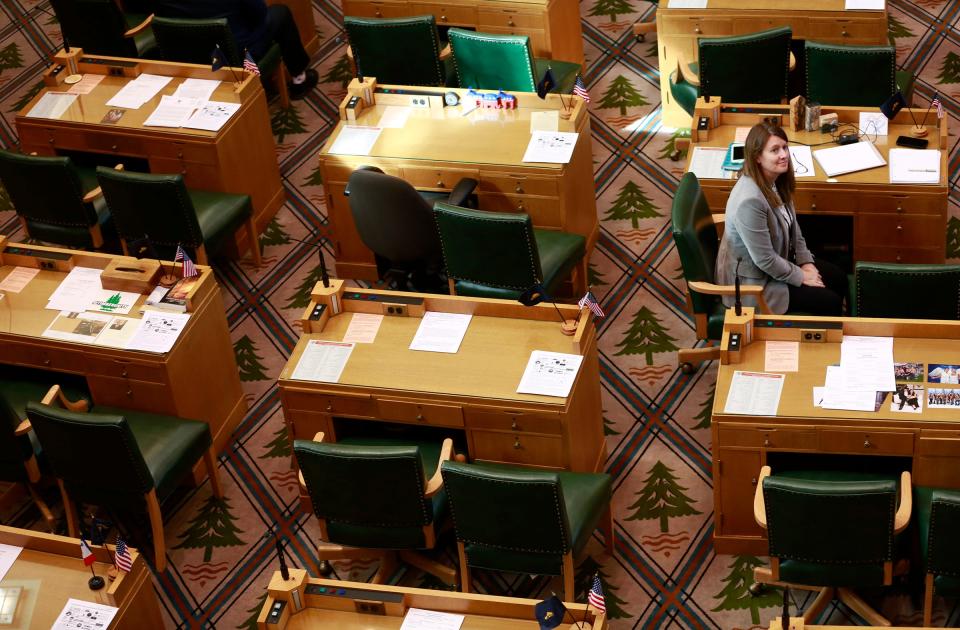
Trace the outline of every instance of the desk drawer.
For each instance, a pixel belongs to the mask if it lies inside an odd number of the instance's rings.
[[[388,18],[399,17],[404,17],[411,14],[407,4],[405,3],[381,2],[357,1],[345,0],[343,3],[343,9],[344,15],[364,17]]]
[[[931,247],[944,246],[944,236],[946,228],[944,217],[937,215],[910,215],[861,213],[856,220],[856,241],[858,245],[896,247],[900,246],[917,247]]]
[[[488,192],[512,195],[532,195],[554,197],[559,195],[558,182],[556,178],[543,177],[515,176],[508,174],[488,174],[484,173],[478,185],[478,192]]]
[[[858,199],[854,193],[842,192],[829,192],[818,190],[802,190],[798,189],[794,198],[795,206],[797,213],[810,213],[825,212],[845,214],[853,214],[858,207]]]
[[[721,426],[719,430],[719,437],[720,445],[726,447],[738,446],[743,447],[761,447],[769,449],[808,450],[817,450],[817,435],[814,427],[784,429],[778,428]]]
[[[326,413],[334,415],[341,415],[371,417],[376,417],[376,409],[374,401],[368,396],[359,395],[354,397],[339,395],[331,395],[300,389],[285,388],[281,390],[284,409]]]
[[[542,13],[526,13],[513,9],[492,10],[488,9],[486,10],[482,9],[478,11],[478,21],[480,30],[487,31],[485,27],[504,28],[523,28],[544,29],[544,19]]]
[[[526,213],[530,215],[533,223],[536,227],[555,228],[559,229],[563,228],[561,216],[560,200],[556,198],[544,198],[520,196],[488,194],[481,193],[478,195],[479,201],[479,207],[488,211],[520,213]]]
[[[424,404],[388,399],[381,399],[377,401],[378,416],[383,419],[437,426],[460,427],[464,426],[462,407],[451,405]]]
[[[436,22],[438,26],[449,24],[463,24],[471,26],[477,24],[477,11],[475,6],[468,6],[444,4],[424,4],[416,3],[411,5],[413,15],[433,14],[436,18]]]
[[[855,40],[871,39],[885,35],[886,25],[879,20],[869,20],[826,18],[810,18],[808,23],[809,33],[809,38],[832,40],[835,44]]]
[[[686,35],[700,37],[724,36],[733,34],[733,21],[729,19],[703,19],[698,17],[662,16],[657,19],[658,27],[666,35]]]
[[[5,343],[0,345],[0,357],[7,363],[52,370],[80,373],[85,372],[86,363],[81,353],[67,350],[38,347],[26,344],[16,343]]]
[[[126,378],[157,383],[167,383],[166,370],[160,364],[106,358],[101,356],[87,354],[85,357],[89,373],[96,375],[106,376],[116,378]]]
[[[922,248],[900,247],[893,244],[889,246],[862,246],[858,244],[855,248],[855,259],[861,261],[901,263],[920,263],[943,264],[945,259],[945,246],[942,244],[937,247]]]
[[[565,468],[562,439],[558,437],[534,436],[526,434],[473,430],[471,434],[472,447],[471,456],[473,460],[521,464],[557,468]]]
[[[515,432],[520,433],[541,433],[557,435],[562,434],[562,427],[559,413],[552,416],[537,415],[519,412],[503,411],[480,411],[472,409],[467,409],[465,414],[466,426],[472,429],[483,429]]]
[[[162,157],[205,164],[217,164],[216,150],[212,143],[208,144],[177,142],[163,142],[151,141],[148,146],[149,154],[154,157]]]
[[[911,456],[913,452],[913,444],[914,434],[910,432],[875,431],[828,429],[820,429],[820,450],[824,452],[841,453],[856,453],[876,455],[890,455]]]
[[[121,378],[117,378],[89,375],[87,379],[90,390],[96,405],[131,408],[161,414],[176,415],[176,408],[168,387],[164,384],[151,383]]]
[[[351,174],[356,170],[357,165],[350,164],[334,163],[322,160],[323,179],[324,183],[347,183]],[[404,173],[401,168],[378,163],[374,165],[386,174],[402,178]]]
[[[452,190],[463,177],[476,179],[480,176],[478,170],[436,168],[430,169],[426,168],[404,167],[402,177],[416,188],[425,189],[433,189]]]
[[[89,134],[86,139],[86,145],[88,150],[97,152],[114,154],[122,156],[145,156],[147,153],[142,138],[132,136],[105,134]]]
[[[918,441],[918,454],[922,456],[943,457],[960,457],[960,433],[951,437],[929,437],[922,431]]]
[[[21,131],[21,141],[24,146],[32,146],[36,144],[48,145],[53,148],[60,149],[89,150],[87,142],[88,134],[79,131],[68,129],[45,127],[38,128],[24,125]]]
[[[739,34],[754,33],[759,31],[788,26],[792,29],[794,38],[798,38],[796,33],[804,31],[807,27],[807,19],[792,15],[791,16],[773,17],[768,18],[754,17],[738,17],[733,19],[733,32]]]
[[[891,195],[860,195],[859,207],[862,211],[870,213],[887,213],[908,214],[915,213],[922,214],[939,215],[944,213],[945,199],[942,195],[913,195],[893,194]]]

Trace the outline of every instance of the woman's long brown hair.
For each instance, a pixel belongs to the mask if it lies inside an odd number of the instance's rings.
[[[746,174],[757,184],[765,198],[772,208],[777,208],[782,204],[789,208],[791,207],[792,197],[796,187],[792,158],[788,157],[788,168],[786,172],[778,176],[775,181],[776,191],[771,186],[757,161],[770,137],[775,136],[783,140],[788,141],[786,134],[781,127],[762,121],[751,128],[745,141],[744,152],[744,165],[739,174]]]

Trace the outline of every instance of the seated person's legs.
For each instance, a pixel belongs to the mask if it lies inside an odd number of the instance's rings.
[[[265,40],[262,44],[263,50],[253,51],[256,57],[263,55],[274,41],[279,45],[283,62],[292,78],[292,85],[290,89],[291,98],[301,98],[316,86],[318,79],[318,75],[316,71],[308,67],[310,59],[303,47],[296,24],[288,7],[281,4],[275,4],[268,7],[266,23],[266,35]]]

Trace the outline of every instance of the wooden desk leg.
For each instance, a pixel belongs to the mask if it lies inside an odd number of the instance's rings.
[[[932,623],[932,610],[934,591],[934,578],[933,574],[927,573],[924,580],[925,584],[923,610],[923,627],[930,627]]]
[[[471,576],[465,553],[464,543],[458,541],[457,546],[460,566],[461,584],[461,591],[465,593],[470,593],[470,588]]]

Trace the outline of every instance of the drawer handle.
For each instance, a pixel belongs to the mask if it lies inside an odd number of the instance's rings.
[[[51,138],[48,139],[48,143],[52,145],[55,143],[55,139],[51,137]]]
[[[178,151],[178,153],[177,155],[179,159],[183,159],[184,155],[182,151]]]
[[[133,394],[132,389],[128,389],[126,392],[126,394],[128,397],[132,397]]]
[[[523,194],[524,190],[519,182],[518,181],[515,188],[515,192],[519,194]]]
[[[864,448],[870,448],[872,445],[868,437],[865,439],[863,444]]]
[[[326,411],[330,412],[331,411],[333,410],[332,403],[330,402],[329,401],[326,407]]]
[[[767,447],[771,445],[770,444],[769,438],[765,437],[764,439],[763,446]]]
[[[525,212],[525,209],[524,205],[523,200],[518,201],[517,211],[520,212]]]
[[[441,21],[447,22],[447,16],[443,15],[441,15]]]
[[[849,35],[848,31],[845,28],[841,33],[843,37],[848,37]]]
[[[515,430],[519,430],[519,427],[515,419],[512,421],[511,428],[511,429]]]
[[[901,262],[901,256],[898,254],[896,257],[896,262]]]
[[[755,477],[753,478],[751,478],[751,485],[754,485],[754,487],[757,483],[757,478]]]
[[[702,34],[702,31],[700,27],[698,26],[697,25],[694,29],[694,33],[697,34]]]
[[[377,17],[382,17],[382,14],[380,10],[378,10],[380,9],[376,10],[375,15]]]
[[[49,366],[51,364],[51,360],[48,358],[47,358],[43,360],[43,363],[45,366]]]
[[[898,231],[902,231],[903,229],[903,228],[902,224],[898,224],[896,227],[897,232]]]
[[[903,211],[902,204],[898,204],[896,210],[898,213],[902,213]]]
[[[423,413],[418,413],[416,417],[417,422],[418,421],[422,421],[426,419],[425,418],[422,414]]]
[[[513,448],[518,450],[521,449],[521,444],[519,438],[515,438],[515,441],[513,445]]]
[[[442,178],[438,178],[436,185],[438,187],[445,187]]]
[[[508,22],[508,26],[512,27],[516,25],[515,24],[511,17]]]
[[[816,210],[817,206],[815,202],[812,202],[811,205],[811,210],[814,211]]]
[[[111,150],[113,151],[117,151],[117,147],[118,148],[116,144],[115,144],[111,146]]]
[[[121,372],[121,376],[123,377],[127,377],[128,375],[128,373],[126,369],[123,369]]]

